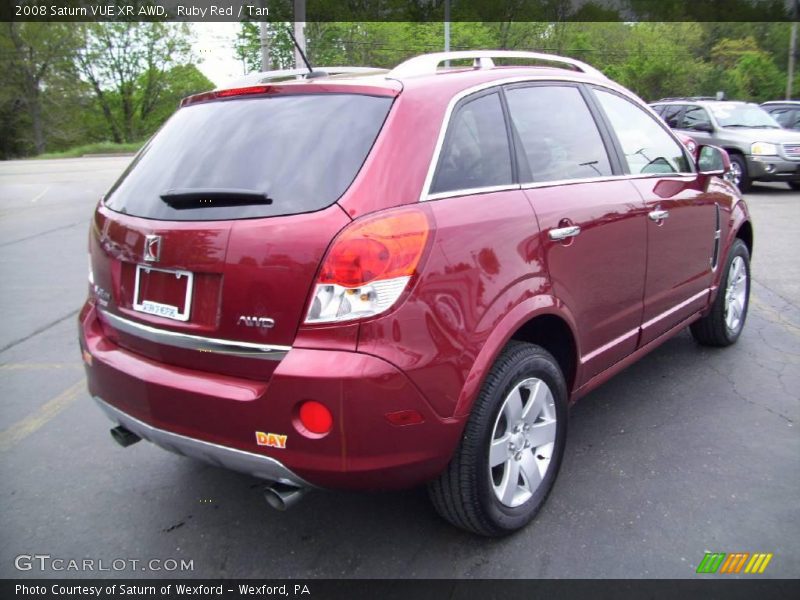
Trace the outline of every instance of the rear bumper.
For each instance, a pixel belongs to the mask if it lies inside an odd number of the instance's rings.
[[[747,156],[748,170],[748,174],[752,180],[763,181],[800,181],[800,161],[790,161],[777,156]]]
[[[201,460],[217,466],[244,473],[264,480],[278,482],[298,487],[310,487],[310,484],[273,458],[255,454],[177,434],[151,426],[123,412],[100,398],[93,398],[109,419],[113,422],[124,427],[138,436],[164,449],[177,454]]]
[[[108,336],[93,304],[88,302],[80,314],[80,334],[89,390],[112,421],[169,450],[268,480],[295,485],[350,489],[399,489],[415,486],[436,477],[445,467],[459,441],[465,419],[443,419],[436,415],[414,384],[397,368],[380,358],[351,351],[291,348],[275,367],[273,361],[262,381],[169,365],[166,349],[163,360],[153,360],[119,346]],[[305,431],[298,418],[299,404],[308,399],[323,403],[333,414],[333,429],[322,437]],[[422,423],[399,426],[388,421],[386,414],[411,409],[423,417]],[[257,433],[286,436],[283,448],[260,445],[264,438]]]

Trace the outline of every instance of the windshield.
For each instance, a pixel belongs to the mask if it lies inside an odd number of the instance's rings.
[[[366,158],[391,106],[392,98],[350,94],[316,94],[248,98],[202,103],[179,109],[141,152],[108,194],[105,203],[112,210],[140,217],[167,220],[213,220],[275,216],[315,211],[331,205],[346,191]]]
[[[777,128],[781,126],[765,111],[756,105],[740,104],[728,105],[730,104],[716,104],[709,107],[720,126],[725,127]]]

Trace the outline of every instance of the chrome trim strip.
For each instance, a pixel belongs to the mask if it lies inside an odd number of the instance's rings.
[[[154,427],[131,416],[96,396],[94,400],[110,420],[124,427],[138,436],[164,449],[177,454],[201,460],[214,465],[250,475],[257,478],[273,482],[278,482],[298,487],[315,487],[293,472],[276,459],[208,442],[174,433]]]
[[[525,183],[521,185],[521,189],[525,190],[532,189],[566,185],[628,180],[630,181],[652,179],[676,179],[689,181],[697,177],[697,173],[664,173],[660,174],[641,174],[635,175],[631,174],[590,177],[577,179],[557,180]]]
[[[683,148],[685,154],[689,156],[681,141],[666,125],[650,106],[644,103],[640,99],[624,88],[601,81],[563,75],[555,77],[550,73],[541,75],[519,76],[500,79],[476,85],[461,91],[451,98],[446,109],[423,186],[419,198],[420,202],[489,191],[504,191],[516,189],[528,189],[568,184],[588,183],[597,181],[646,179],[667,177],[694,178],[699,173],[649,174],[628,174],[542,182],[533,182],[521,184],[508,184],[508,186],[492,186],[504,189],[481,188],[449,191],[431,194],[430,189],[451,117],[456,104],[465,97],[491,88],[520,83],[539,83],[543,82],[564,83],[582,83],[604,88],[623,95],[650,114],[671,138]]]
[[[160,329],[140,323],[136,323],[98,308],[98,313],[113,327],[127,334],[156,343],[203,352],[249,357],[266,360],[282,360],[292,347],[290,346],[268,345],[228,340],[204,337]]]
[[[710,290],[707,288],[702,291],[676,305],[644,323],[641,326],[642,331],[654,325],[663,319],[683,308],[692,303],[709,294]]]
[[[509,185],[488,186],[484,187],[463,189],[430,194],[425,197],[425,201],[432,201],[457,196],[469,195],[504,191],[519,190],[521,186],[518,184],[507,184]]]
[[[632,337],[638,336],[640,332],[640,327],[637,327],[631,330],[588,353],[581,358],[581,364],[584,365],[605,352],[621,344]]]

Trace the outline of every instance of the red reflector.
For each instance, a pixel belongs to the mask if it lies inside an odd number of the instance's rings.
[[[385,417],[390,424],[397,426],[403,426],[424,423],[424,418],[417,410],[404,410],[385,414]]]
[[[269,88],[269,86],[265,86],[253,86],[220,90],[216,92],[217,97],[227,97],[243,95],[265,93]]]
[[[312,433],[319,434],[323,434],[328,433],[331,429],[333,421],[331,413],[327,407],[320,403],[315,401],[306,401],[300,405],[299,415],[300,421],[305,428]]]

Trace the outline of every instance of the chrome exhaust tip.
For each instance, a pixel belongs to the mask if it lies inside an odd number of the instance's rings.
[[[264,489],[264,496],[268,504],[273,508],[279,511],[285,511],[295,505],[306,494],[306,489],[279,483],[275,483]]]
[[[128,430],[122,426],[118,426],[111,429],[110,433],[113,439],[122,447],[127,447],[141,441],[141,437]]]

